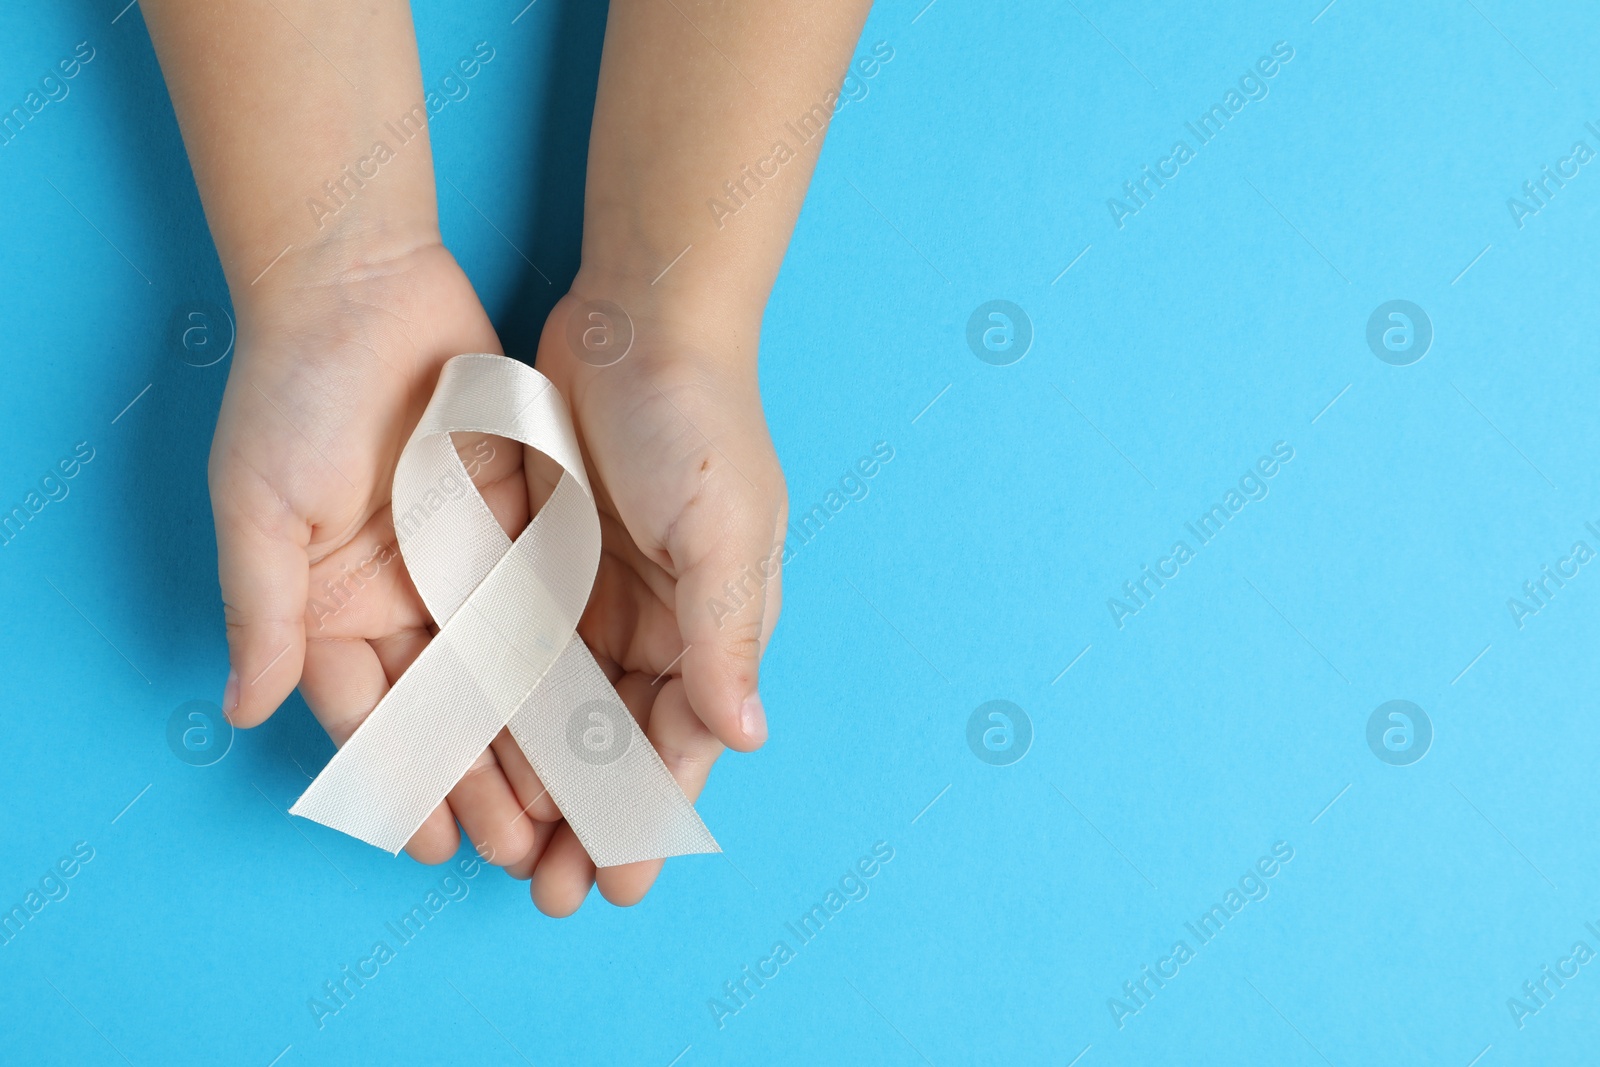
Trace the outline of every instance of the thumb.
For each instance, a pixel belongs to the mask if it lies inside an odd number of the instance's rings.
[[[309,570],[306,548],[309,536],[307,525],[260,475],[236,461],[212,465],[210,480],[218,547],[219,573],[229,648],[230,669],[223,696],[222,711],[235,726],[252,727],[267,719],[299,683],[305,652],[305,615]]]
[[[783,492],[756,488],[736,472],[726,470],[711,477],[674,525],[668,549],[674,561],[685,561],[676,586],[676,616],[686,648],[682,670],[687,698],[697,715],[722,744],[739,751],[753,751],[767,739],[766,717],[758,690],[759,661],[780,601],[781,536],[785,500]]]

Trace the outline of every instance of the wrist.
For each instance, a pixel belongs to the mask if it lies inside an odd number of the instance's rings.
[[[640,351],[672,354],[675,359],[698,359],[739,366],[755,365],[767,291],[751,291],[748,286],[731,284],[707,270],[687,271],[674,280],[673,276],[697,250],[693,249],[661,277],[659,267],[654,280],[635,264],[584,262],[563,302],[569,314],[604,304],[616,305],[625,314]]]
[[[273,240],[255,243],[263,251],[240,257],[226,267],[230,292],[242,329],[256,322],[282,321],[285,315],[314,305],[320,296],[336,296],[342,291],[405,273],[414,263],[444,251],[435,218],[412,219],[380,211],[362,211],[320,231],[281,234]]]

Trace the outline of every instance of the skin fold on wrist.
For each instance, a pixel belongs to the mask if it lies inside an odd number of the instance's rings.
[[[565,313],[586,319],[593,312],[614,305],[625,313],[634,336],[634,350],[652,359],[692,360],[739,368],[755,365],[766,295],[757,298],[687,273],[673,285],[655,284],[633,272],[583,265],[567,295]]]
[[[308,294],[337,291],[342,287],[373,282],[403,272],[412,264],[434,253],[444,252],[437,226],[430,218],[403,219],[390,214],[378,225],[367,224],[324,234],[300,244],[284,238],[281,257],[260,269],[254,278],[245,278],[242,271],[227,270],[233,302],[241,320],[263,319],[306,301]]]

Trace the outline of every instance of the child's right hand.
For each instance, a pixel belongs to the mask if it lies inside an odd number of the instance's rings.
[[[585,270],[545,323],[536,363],[567,400],[601,516],[602,555],[593,596],[577,630],[687,796],[695,801],[725,746],[749,753],[764,744],[769,728],[757,687],[761,657],[781,607],[781,563],[788,508],[784,479],[764,417],[756,369],[760,319],[680,287],[666,290]],[[578,909],[593,884],[613,904],[629,906],[644,898],[663,866],[659,859],[597,870],[571,829],[561,825],[536,867],[530,892],[543,912],[558,917]],[[599,330],[615,346],[619,327],[631,341],[625,356],[609,346],[595,352],[584,341]],[[593,311],[605,300],[621,314]]]
[[[231,664],[223,708],[235,725],[254,726],[269,716],[298,684],[310,708],[337,745],[347,739],[432,637],[431,619],[399,560],[389,506],[391,481],[401,451],[431,396],[443,363],[460,352],[500,352],[498,339],[466,277],[443,246],[429,241],[366,267],[329,269],[316,261],[335,252],[291,254],[235,301],[241,333],[212,448],[209,472]],[[458,850],[457,819],[481,854],[520,877],[529,877],[556,823],[528,817],[529,807],[552,808],[520,750],[504,731],[411,840],[406,850],[420,862],[441,863]],[[457,444],[488,504],[513,537],[529,519],[521,448],[459,434]]]

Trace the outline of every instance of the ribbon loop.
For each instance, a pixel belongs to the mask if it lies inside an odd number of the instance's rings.
[[[575,631],[598,570],[600,524],[565,402],[547,379],[530,367],[498,355],[457,355],[444,366],[435,394],[397,464],[392,497],[396,535],[408,572],[440,630],[290,810],[397,854],[502,728],[506,726],[597,867],[720,849]],[[505,534],[474,487],[450,438],[455,432],[482,432],[516,440],[556,461],[563,471],[554,493],[515,541]]]

